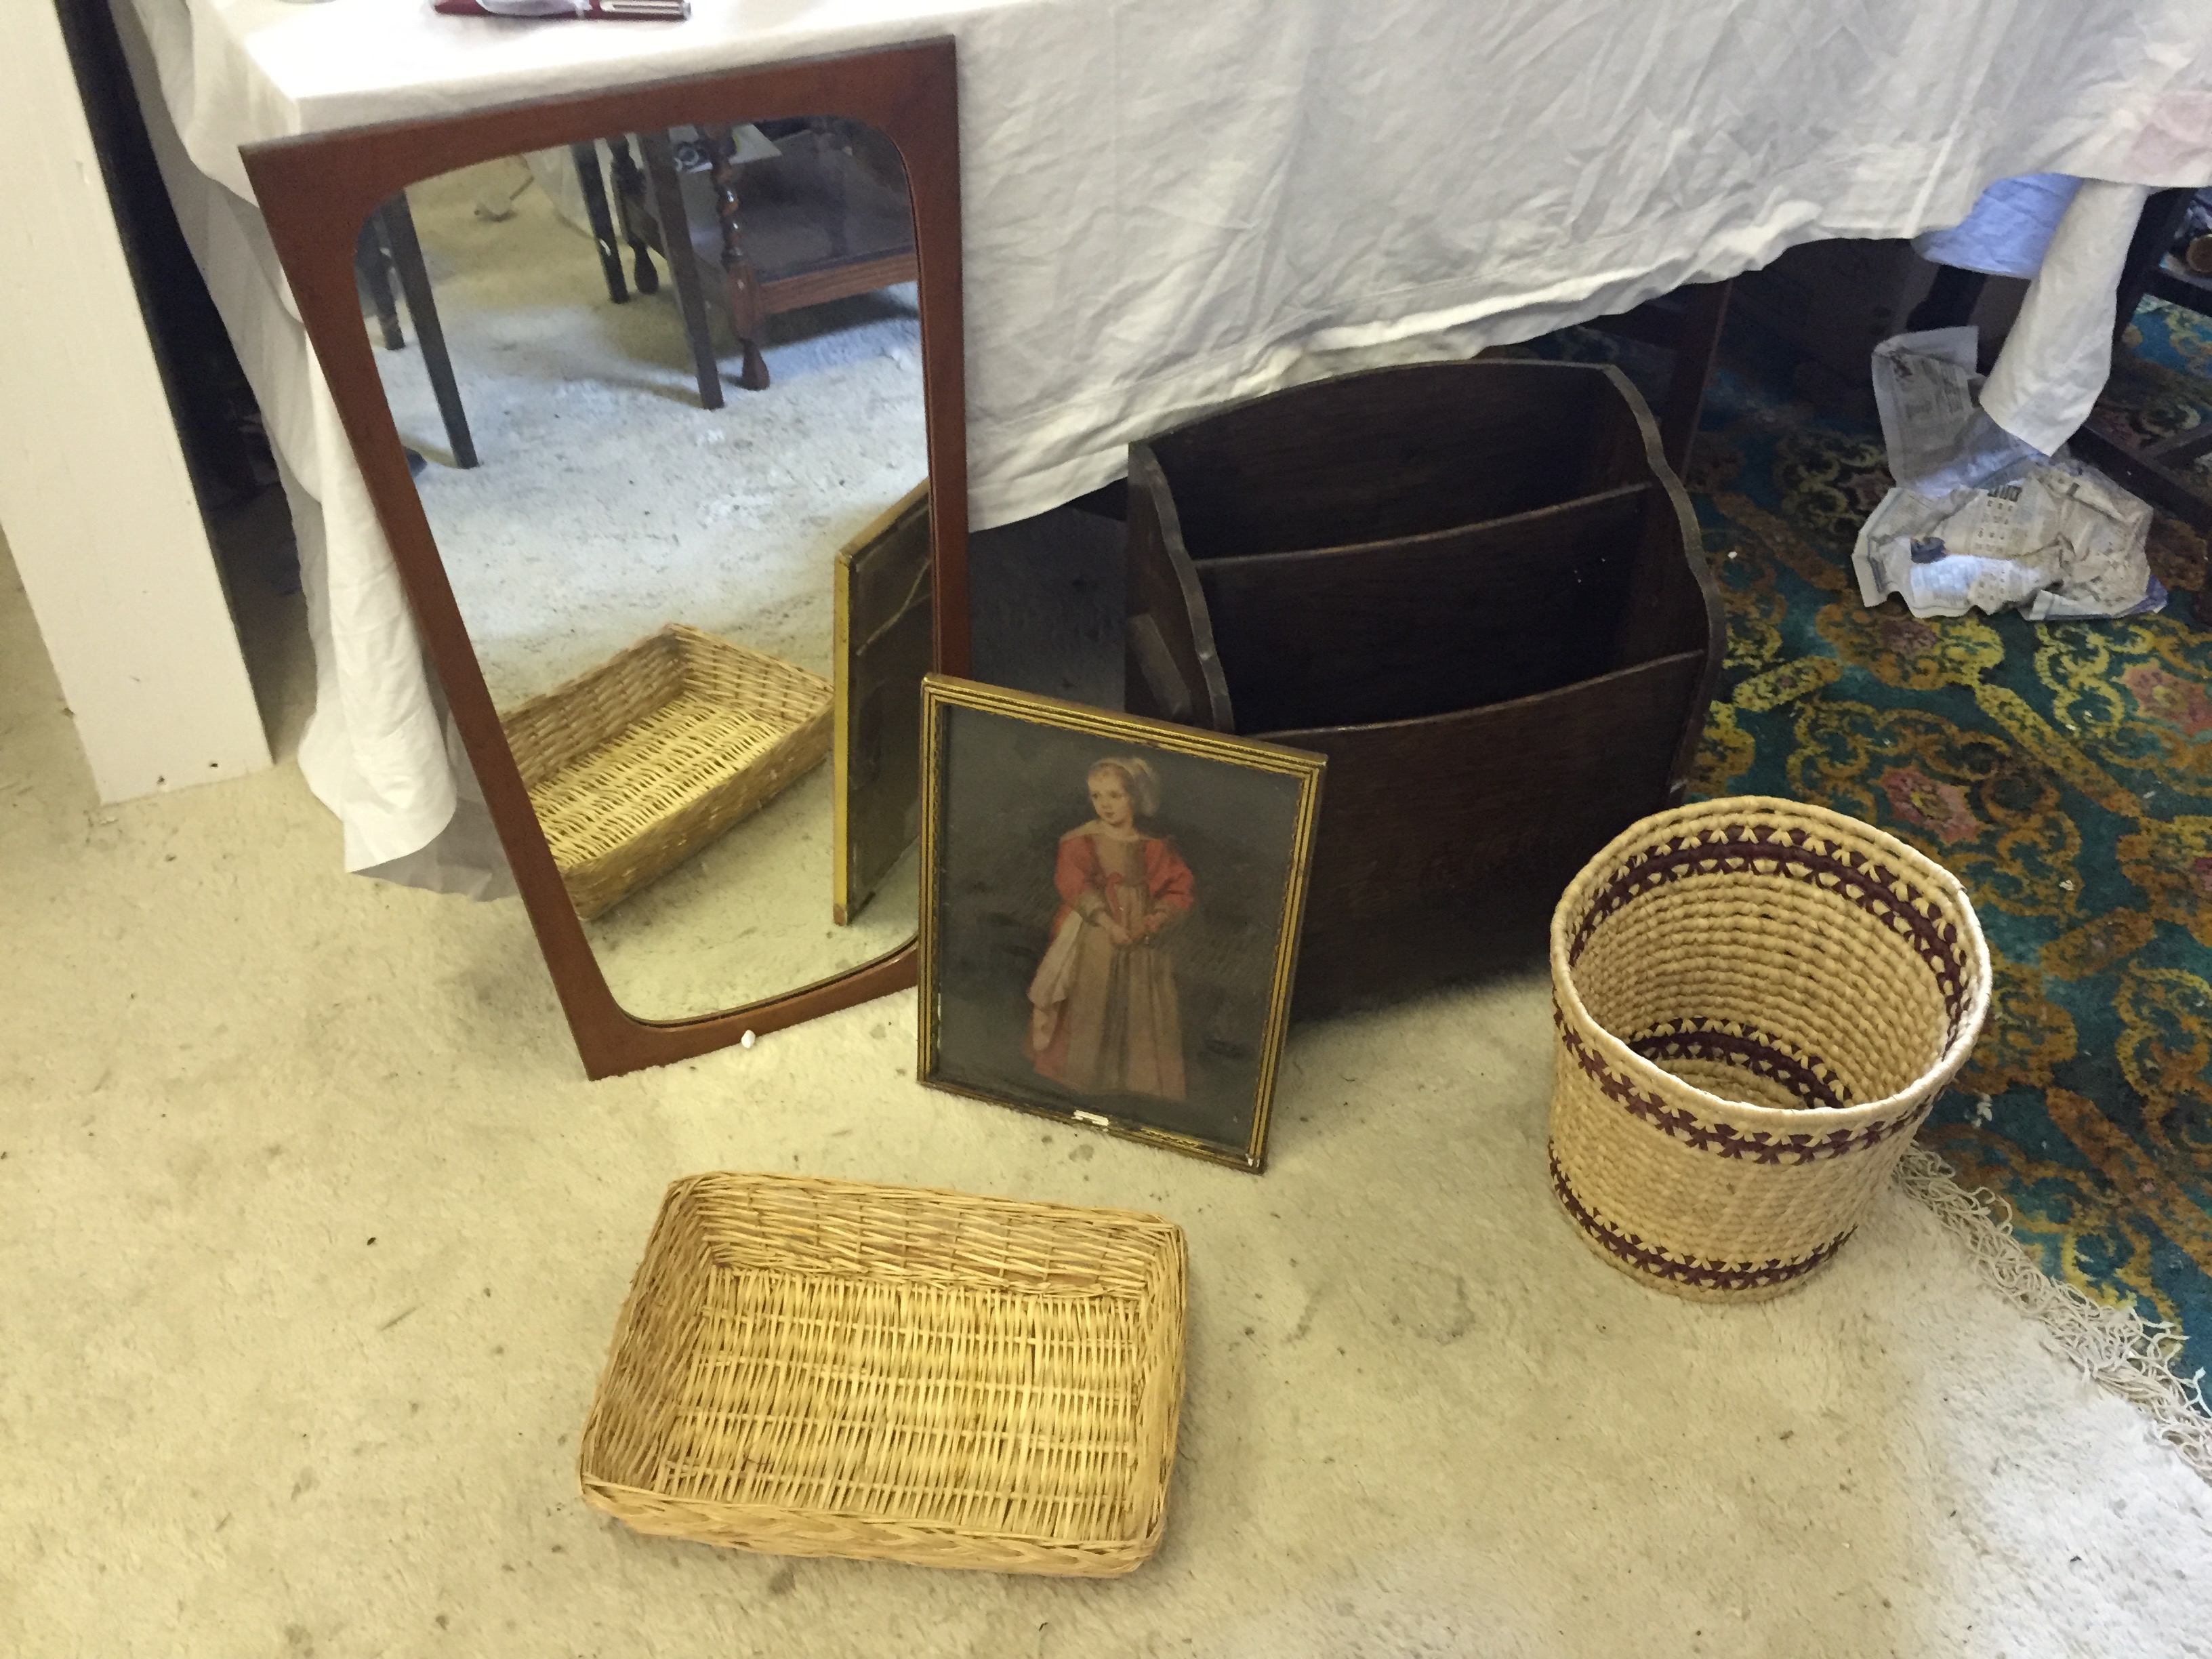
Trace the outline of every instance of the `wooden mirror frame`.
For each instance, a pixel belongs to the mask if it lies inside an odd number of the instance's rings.
[[[369,211],[404,188],[456,168],[586,137],[708,123],[835,115],[869,125],[890,137],[903,161],[915,226],[927,458],[931,486],[935,659],[939,672],[966,674],[969,655],[966,574],[967,499],[957,124],[953,42],[940,39],[422,119],[343,130],[247,146],[240,152],[307,334],[319,361],[589,1077],[595,1079],[676,1061],[915,985],[917,943],[799,988],[713,1015],[665,1021],[638,1019],[615,1001],[568,896],[506,739],[405,459],[361,312],[353,267],[356,235]]]

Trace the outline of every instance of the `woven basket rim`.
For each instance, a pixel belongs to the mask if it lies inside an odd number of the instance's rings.
[[[1993,969],[1979,919],[1962,884],[1940,863],[1875,825],[1821,806],[1778,796],[1724,796],[1662,811],[1628,826],[1589,860],[1569,884],[1554,909],[1549,932],[1549,960],[1554,996],[1607,1066],[1651,1091],[1693,1103],[1703,1115],[1785,1133],[1800,1133],[1811,1124],[1832,1132],[1846,1132],[1924,1103],[1957,1070],[1981,1034],[1992,994]],[[1715,1094],[1684,1080],[1638,1054],[1591,1014],[1581,1000],[1567,960],[1571,915],[1579,915],[1579,902],[1625,853],[1653,838],[1655,826],[1764,813],[1810,820],[1869,843],[1926,887],[1942,893],[1955,904],[1969,954],[1970,994],[1944,1047],[1929,1066],[1905,1087],[1878,1099],[1844,1107],[1776,1108]]]
[[[805,1189],[846,1195],[866,1192],[899,1199],[943,1199],[977,1210],[1012,1211],[1031,1215],[1049,1214],[1077,1218],[1087,1222],[1135,1223],[1180,1235],[1180,1225],[1170,1218],[1153,1212],[1111,1207],[977,1194],[957,1189],[813,1175],[741,1170],[708,1170],[678,1177],[663,1191],[663,1206],[675,1200],[679,1192],[708,1183]]]
[[[672,621],[625,645],[605,659],[581,670],[544,691],[535,693],[510,707],[496,711],[501,723],[537,714],[544,708],[573,694],[617,665],[665,641],[679,645],[688,642],[769,664],[819,683],[825,690],[832,684],[823,677],[757,649],[681,621]]]
[[[919,1536],[933,1536],[952,1543],[978,1540],[1034,1547],[1055,1553],[1109,1552],[1155,1543],[1164,1532],[1164,1504],[1148,1515],[1145,1528],[1123,1536],[1073,1540],[1000,1529],[981,1532],[951,1523],[869,1514],[860,1510],[828,1510],[787,1505],[733,1503],[689,1497],[678,1498],[650,1487],[642,1487],[580,1471],[580,1486],[588,1498],[595,1494],[614,1501],[636,1500],[641,1507],[689,1504],[712,1510],[725,1525],[759,1522],[832,1521],[889,1528]]]

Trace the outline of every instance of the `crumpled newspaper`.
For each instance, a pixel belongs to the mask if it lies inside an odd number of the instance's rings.
[[[1917,617],[1949,617],[2017,607],[2033,621],[2111,617],[2160,609],[2167,595],[2150,572],[2145,550],[2152,509],[2100,473],[2064,454],[2048,458],[1996,425],[1978,406],[1978,329],[1969,326],[1898,336],[1875,348],[1874,386],[1894,487],[1861,528],[1852,557],[1863,600],[1869,607],[1896,592]]]

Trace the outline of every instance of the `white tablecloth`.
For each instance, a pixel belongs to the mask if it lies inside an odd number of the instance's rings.
[[[1625,308],[1686,283],[1732,276],[1810,239],[1909,236],[1962,220],[1985,185],[2008,175],[2049,171],[2139,186],[2212,181],[2212,3],[2201,0],[986,0],[956,7],[897,0],[699,0],[685,24],[520,23],[435,15],[424,0],[116,0],[142,22],[174,131],[167,174],[298,489],[295,516],[323,511],[321,569],[306,571],[324,686],[301,763],[348,828],[348,866],[437,881],[437,856],[395,868],[434,841],[455,810],[447,750],[390,566],[252,209],[236,149],[246,142],[951,33],[960,54],[971,512],[977,528],[1030,515],[1117,475],[1127,441],[1228,400],[1371,362],[1462,353]]]

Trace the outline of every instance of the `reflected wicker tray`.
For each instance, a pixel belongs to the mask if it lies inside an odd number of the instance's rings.
[[[580,1445],[579,1474],[586,1501],[641,1531],[776,1553],[894,1559],[930,1565],[1087,1576],[1126,1573],[1150,1557],[1162,1532],[1182,1382],[1186,1255],[1181,1230],[1158,1217],[820,1179],[708,1173],[672,1185],[629,1293]]]
[[[502,726],[549,845],[580,917],[594,917],[714,840],[828,756],[833,687],[820,676],[683,624],[672,624],[589,672],[501,714]]]

